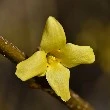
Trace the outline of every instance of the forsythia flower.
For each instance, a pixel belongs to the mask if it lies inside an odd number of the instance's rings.
[[[40,46],[40,50],[34,53],[32,56],[25,60],[21,62],[17,65],[17,69],[15,74],[16,74],[18,78],[19,78],[23,81],[25,81],[33,77],[38,76],[45,76],[46,74],[46,78],[49,84],[58,96],[60,96],[63,101],[67,101],[70,99],[69,84],[70,72],[68,68],[74,67],[80,64],[86,64],[93,63],[95,59],[95,57],[92,48],[91,48],[88,46],[80,46],[69,43],[66,44],[66,38],[65,33],[62,26],[61,25],[54,17],[49,17],[47,20],[43,34]]]

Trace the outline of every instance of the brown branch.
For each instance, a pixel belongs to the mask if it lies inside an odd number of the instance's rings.
[[[17,63],[21,61],[25,60],[26,56],[25,56],[24,52],[22,52],[15,46],[11,43],[10,43],[5,39],[1,36],[0,37],[0,53],[4,56],[11,60],[13,62]]]
[[[63,103],[71,110],[93,110],[92,106],[87,102],[86,102],[75,93],[71,90],[70,89],[71,96],[70,100],[66,102],[63,102],[55,93],[51,88],[45,79],[45,77],[41,77],[41,78],[36,77],[34,78],[33,78],[25,82],[27,84],[32,88],[37,89],[41,89],[46,92],[48,93],[59,100],[61,100],[59,101]],[[21,61],[25,60],[27,58],[25,54],[23,53],[25,52],[22,52],[15,46],[11,43],[9,42],[1,36],[0,37],[0,52],[3,56],[7,58],[11,61],[17,64],[18,63]]]

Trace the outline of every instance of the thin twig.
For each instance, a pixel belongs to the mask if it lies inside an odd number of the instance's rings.
[[[71,110],[93,110],[92,106],[87,102],[86,102],[75,93],[71,90],[70,89],[71,96],[70,100],[66,102],[63,102],[55,93],[51,88],[47,82],[45,78],[45,77],[40,78],[36,77],[34,78],[33,78],[25,82],[27,84],[32,88],[37,89],[42,89],[44,91],[48,93],[59,100],[61,100],[59,101],[63,103]],[[0,52],[3,56],[7,58],[11,61],[17,64],[18,63],[26,59],[27,58],[26,55],[15,46],[11,43],[9,42],[1,36],[0,37]]]
[[[9,42],[1,36],[0,37],[0,53],[4,56],[11,60],[13,62],[17,63],[21,61],[25,60],[26,56],[24,53],[25,52],[22,52],[15,46],[11,43]]]

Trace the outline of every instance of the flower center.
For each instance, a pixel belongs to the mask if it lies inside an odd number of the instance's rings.
[[[53,56],[48,56],[47,58],[47,62],[50,64],[56,61],[56,58]]]
[[[58,59],[51,55],[49,55],[48,57],[47,55],[47,60],[48,64],[53,64],[51,63],[59,62],[59,59]]]

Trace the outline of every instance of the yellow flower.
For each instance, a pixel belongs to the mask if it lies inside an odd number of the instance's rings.
[[[86,64],[93,63],[95,59],[95,57],[92,48],[91,48],[88,46],[80,46],[69,43],[66,44],[66,38],[65,33],[62,26],[61,25],[55,18],[50,16],[47,20],[43,34],[40,46],[40,50],[36,52],[30,57],[24,61],[20,62],[17,66],[16,74],[18,78],[19,78],[23,81],[25,81],[33,77],[38,76],[45,76],[46,74],[46,78],[49,84],[58,96],[60,96],[63,101],[67,101],[70,99],[69,84],[70,72],[68,68],[74,67],[80,64]]]

